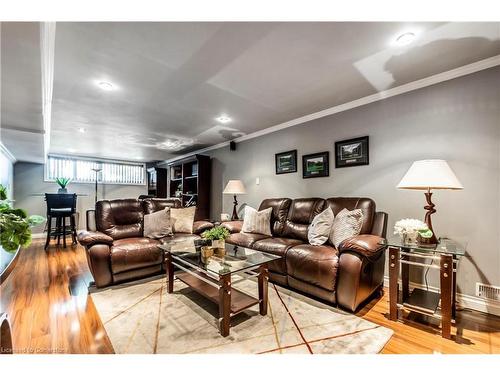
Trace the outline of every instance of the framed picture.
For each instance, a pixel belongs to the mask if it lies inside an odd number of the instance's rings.
[[[369,164],[369,136],[364,136],[366,137],[362,137],[341,141],[335,142],[335,167],[339,168],[357,166]]]
[[[303,178],[324,177],[329,176],[329,152],[323,152],[312,154],[302,156],[303,168]]]
[[[275,162],[276,174],[280,174],[291,173],[297,172],[297,150],[293,150],[289,151],[275,154]]]

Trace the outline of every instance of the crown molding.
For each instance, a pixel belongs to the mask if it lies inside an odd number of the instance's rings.
[[[234,141],[238,143],[262,136],[328,116],[338,113],[346,111],[372,103],[392,97],[403,94],[440,83],[474,73],[500,65],[500,54],[492,57],[437,74],[418,80],[354,100],[349,102],[332,107],[276,125],[233,139]],[[221,143],[181,155],[161,162],[161,165],[182,159],[186,157],[218,149],[229,145],[230,141],[226,141]]]
[[[3,154],[13,163],[16,163],[17,161],[17,160],[14,156],[6,147],[1,141],[0,143],[0,149]]]

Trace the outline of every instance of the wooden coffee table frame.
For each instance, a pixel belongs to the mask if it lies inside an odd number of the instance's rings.
[[[218,321],[220,334],[224,337],[228,336],[230,331],[230,321],[233,316],[259,303],[259,309],[260,315],[264,316],[267,314],[268,294],[268,267],[267,263],[244,269],[240,271],[222,275],[218,275],[201,269],[186,261],[177,257],[173,257],[170,252],[165,252],[166,269],[167,277],[167,291],[169,294],[173,293],[173,284],[175,276],[197,292],[215,303],[219,305],[219,319]],[[251,296],[233,287],[235,285],[240,282],[253,277],[258,277],[258,299]],[[231,277],[238,274],[241,278],[233,282]],[[178,272],[174,276],[174,266],[178,267],[182,272]]]

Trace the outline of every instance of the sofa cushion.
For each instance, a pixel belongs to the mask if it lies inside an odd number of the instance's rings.
[[[96,212],[95,216],[96,220],[97,230],[106,234],[115,240],[132,237],[143,237],[143,211],[142,202],[136,199],[120,199],[111,201],[105,200],[96,202]]]
[[[283,231],[286,220],[290,206],[292,200],[288,198],[272,198],[263,200],[260,205],[258,210],[260,211],[264,210],[268,208],[272,208],[271,221],[271,231],[273,236],[282,236]]]
[[[326,204],[333,210],[335,216],[337,216],[344,208],[350,211],[357,209],[361,209],[363,216],[363,222],[360,234],[371,234],[373,226],[376,208],[375,202],[369,198],[338,197],[334,198],[330,198],[326,200]]]
[[[305,244],[290,248],[286,254],[286,263],[288,275],[294,278],[331,291],[335,290],[338,262],[338,251],[334,248],[330,246],[316,246]]]
[[[253,249],[276,255],[283,257],[270,263],[269,264],[269,270],[275,272],[282,273],[280,274],[286,275],[286,262],[285,255],[288,249],[294,246],[300,245],[304,243],[301,240],[285,238],[275,237],[273,238],[269,238],[257,241],[252,246]]]
[[[320,198],[303,198],[299,199],[294,199],[291,204],[287,218],[284,226],[283,237],[299,239],[304,242],[308,242],[307,235],[309,226],[315,216],[322,212],[325,204],[324,200]]]
[[[192,207],[180,208],[170,208],[170,214],[173,231],[175,233],[184,233],[193,234],[193,227],[196,210],[196,206],[190,206]]]
[[[177,208],[182,206],[180,199],[176,198],[147,198],[142,201],[144,213],[149,214],[162,210],[168,207],[171,208]]]
[[[147,237],[157,239],[170,235],[172,232],[172,228],[170,218],[170,208],[165,208],[165,209],[148,214],[144,214],[144,227],[143,229],[144,237]]]
[[[333,212],[330,207],[329,207],[319,214],[315,216],[308,228],[308,240],[309,244],[318,246],[324,244],[328,240],[332,227],[334,220],[334,216]]]
[[[359,235],[363,222],[363,214],[361,210],[357,209],[350,211],[344,208],[334,219],[331,231],[329,240],[331,244],[338,248],[341,242],[347,239]]]
[[[244,212],[244,218],[242,227],[241,231],[247,233],[263,234],[268,236],[272,236],[271,229],[271,220],[272,208],[270,207],[261,211],[258,211],[250,206],[246,206]]]
[[[157,240],[144,237],[134,237],[114,241],[111,250],[111,268],[113,273],[118,273],[135,269],[154,265],[162,263],[163,257],[162,251],[157,246],[161,243]]]
[[[251,248],[253,244],[257,241],[267,238],[269,238],[270,237],[262,234],[246,233],[239,232],[241,233],[234,233],[229,236],[226,240],[227,243],[237,245],[242,247]]]

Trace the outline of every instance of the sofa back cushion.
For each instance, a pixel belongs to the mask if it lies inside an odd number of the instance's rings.
[[[350,211],[357,209],[361,209],[363,216],[363,222],[360,234],[371,234],[374,219],[376,208],[375,202],[369,198],[343,197],[336,197],[334,198],[330,198],[326,200],[326,204],[333,210],[335,216],[337,216],[344,208]]]
[[[181,208],[181,201],[176,198],[147,198],[142,201],[143,205],[144,213],[149,214],[165,209],[166,207],[173,208]]]
[[[96,202],[96,222],[97,230],[106,234],[113,238],[114,240],[132,237],[143,237],[143,219],[144,215],[142,201],[135,199],[119,199],[117,200],[104,200]]]
[[[325,201],[321,198],[301,198],[299,199],[294,199],[291,203],[287,218],[284,226],[283,237],[294,238],[307,242],[308,242],[308,228],[315,216],[322,212],[325,206]]]
[[[272,208],[271,221],[271,231],[273,236],[282,236],[289,209],[291,204],[292,200],[288,198],[273,198],[269,199],[266,199],[262,201],[257,211],[262,211],[268,208]]]

